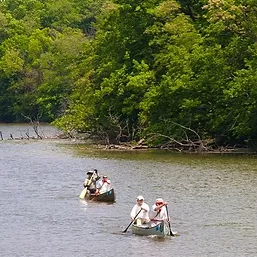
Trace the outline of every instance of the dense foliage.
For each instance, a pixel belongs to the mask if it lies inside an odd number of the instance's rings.
[[[102,137],[109,141],[137,141],[144,138],[149,145],[155,145],[176,142],[212,142],[219,145],[238,144],[255,146],[257,142],[257,64],[257,0],[165,0],[29,0],[1,0],[0,5],[0,122],[19,122],[28,119],[52,122],[68,133],[73,131],[84,132]]]

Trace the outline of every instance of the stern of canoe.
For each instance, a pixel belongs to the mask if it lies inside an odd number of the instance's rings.
[[[152,235],[157,236],[166,236],[170,234],[169,229],[166,223],[165,222],[161,222],[157,224],[150,222],[151,223],[140,225],[142,226],[138,226],[134,224],[132,226],[132,233],[137,235],[148,236]]]
[[[111,189],[111,190],[97,196],[93,195],[91,195],[90,194],[89,199],[93,201],[110,202],[115,202],[115,194],[114,189]]]

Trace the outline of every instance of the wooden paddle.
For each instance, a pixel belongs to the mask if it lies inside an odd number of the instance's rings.
[[[100,195],[96,195],[89,201],[91,202],[97,197]]]
[[[87,193],[87,189],[88,191],[87,187],[85,188],[81,191],[79,198],[81,199],[84,199]]]
[[[88,191],[87,187],[83,189],[79,197],[80,199],[84,199],[85,198]],[[93,171],[93,174],[92,174],[90,179],[88,183],[90,186],[90,184],[95,173],[95,171]]]
[[[142,210],[142,208],[141,208],[134,218],[127,227],[124,231],[121,232],[126,233],[128,229],[135,220],[139,214]]]
[[[175,236],[172,231],[171,228],[170,220],[169,216],[168,209],[167,205],[165,205],[168,219],[168,223],[170,232],[170,236]]]

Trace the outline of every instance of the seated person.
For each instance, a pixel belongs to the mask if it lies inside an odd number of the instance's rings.
[[[165,201],[161,198],[157,198],[154,205],[152,206],[150,214],[151,221],[157,222],[165,220],[167,221],[168,219],[168,217],[166,209],[167,202],[163,202]]]
[[[149,206],[144,201],[144,197],[140,195],[139,195],[136,200],[136,203],[132,209],[130,214],[131,218],[137,226],[148,223],[150,221],[149,218]]]
[[[96,181],[96,190],[95,194],[97,195],[102,194],[111,190],[111,183],[107,176],[105,176],[107,175],[103,176],[103,178]]]

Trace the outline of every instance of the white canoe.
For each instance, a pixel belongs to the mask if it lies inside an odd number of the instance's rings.
[[[151,235],[158,236],[170,236],[170,229],[168,223],[164,221],[156,223],[157,222],[150,222],[146,224],[141,224],[143,225],[138,226],[135,224],[132,225],[132,233],[138,235],[147,236]]]

